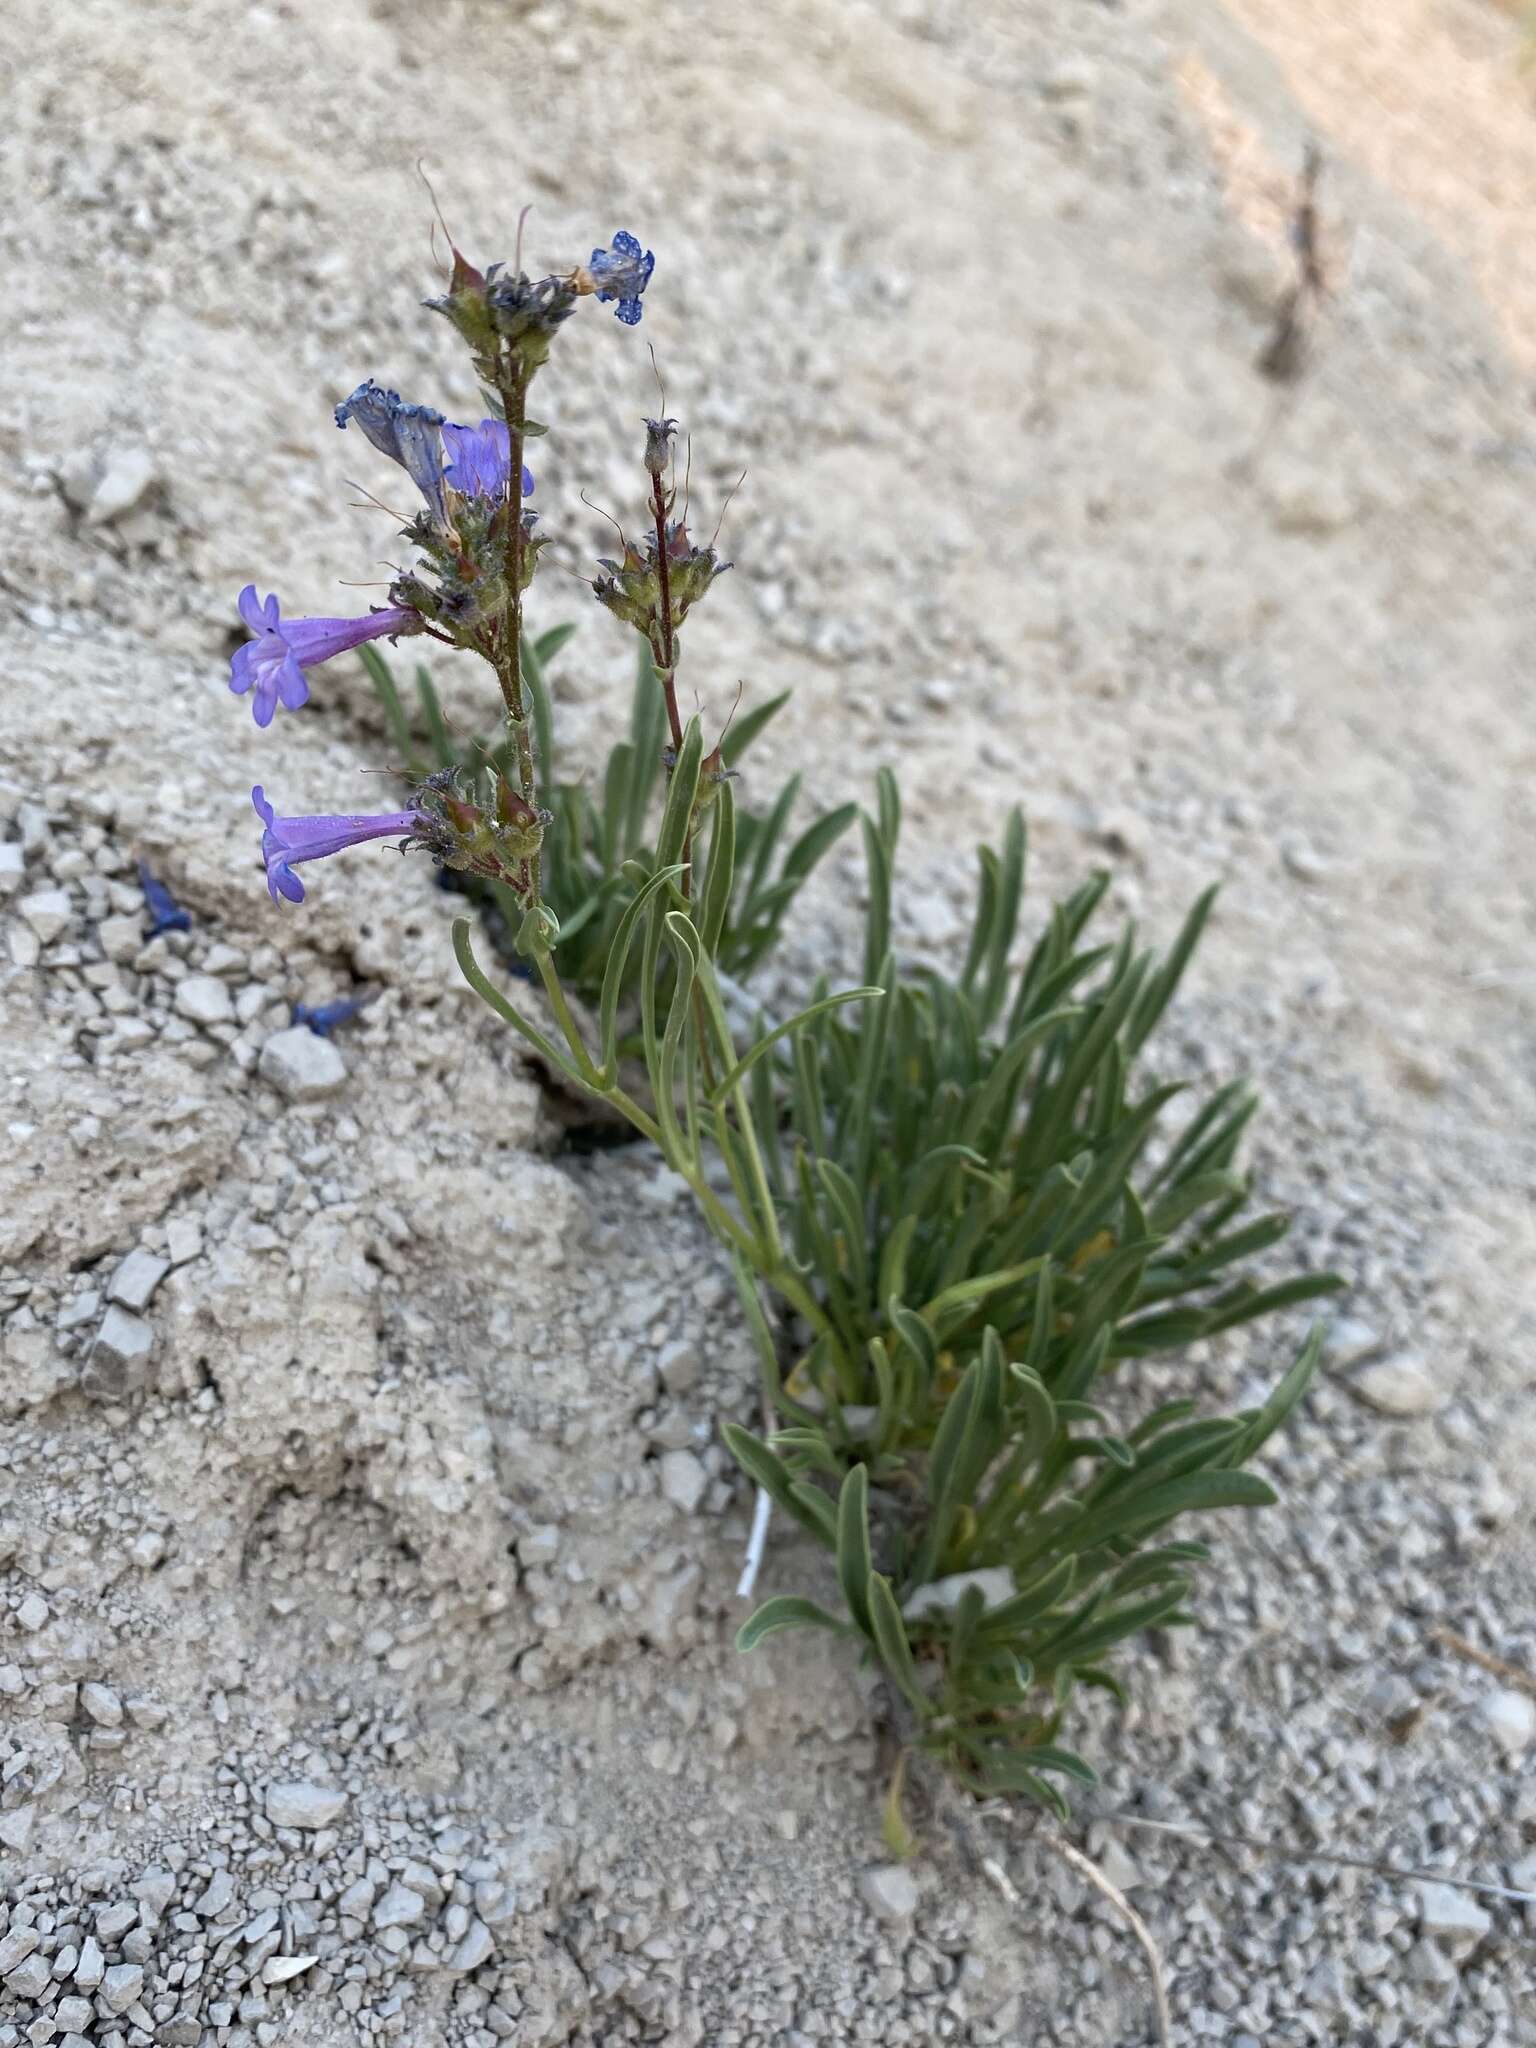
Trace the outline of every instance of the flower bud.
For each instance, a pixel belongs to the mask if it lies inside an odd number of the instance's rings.
[[[673,418],[656,419],[648,418],[644,421],[647,431],[644,465],[649,473],[659,477],[665,473],[671,456],[670,441],[676,430],[676,422]]]
[[[452,246],[453,262],[448,292],[444,296],[424,301],[426,306],[445,315],[455,326],[478,358],[494,357],[498,333],[488,300],[489,277],[467,261],[458,249]]]

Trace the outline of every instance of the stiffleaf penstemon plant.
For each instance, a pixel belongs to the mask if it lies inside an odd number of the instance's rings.
[[[864,987],[831,993],[737,1045],[721,956],[771,938],[811,856],[790,854],[778,893],[763,894],[765,862],[793,791],[761,823],[738,820],[727,753],[677,707],[682,627],[728,565],[690,538],[673,483],[674,419],[644,422],[644,524],[593,576],[594,597],[639,637],[642,663],[630,738],[610,752],[601,809],[556,788],[542,659],[562,635],[524,642],[523,601],[545,539],[528,509],[529,388],[582,297],[638,323],[654,259],[624,232],[582,266],[538,279],[454,255],[448,292],[427,304],[454,323],[499,414],[467,427],[366,380],[335,412],[408,473],[423,503],[403,528],[419,557],[365,618],[284,620],[275,597],[239,599],[251,636],[230,674],[261,726],[307,701],[309,670],[352,647],[366,656],[397,731],[411,737],[375,642],[419,635],[479,656],[494,672],[506,732],[477,762],[446,747],[395,812],[289,817],[254,789],[271,895],[301,902],[300,865],[372,840],[393,840],[490,889],[548,1000],[554,1037],[483,973],[462,918],[452,940],[466,980],[557,1071],[656,1143],[731,1256],[762,1366],[763,1436],[726,1424],[726,1442],[760,1491],[743,1592],[754,1582],[770,1500],[834,1552],[841,1616],[798,1594],[771,1598],[739,1633],[743,1649],[786,1626],[824,1626],[859,1643],[883,1667],[915,1747],[935,1755],[977,1792],[1017,1792],[1062,1811],[1055,1776],[1092,1782],[1091,1767],[1055,1740],[1075,1685],[1122,1689],[1107,1656],[1135,1632],[1181,1624],[1205,1545],[1168,1532],[1178,1516],[1274,1499],[1246,1465],[1301,1396],[1318,1360],[1315,1337],[1266,1402],[1231,1417],[1197,1417],[1193,1400],[1146,1404],[1135,1362],[1328,1291],[1326,1273],[1256,1281],[1246,1268],[1284,1235],[1284,1216],[1239,1220],[1252,1191],[1235,1158],[1256,1098],[1239,1082],[1220,1089],[1170,1138],[1161,1125],[1178,1087],[1138,1081],[1146,1041],[1176,990],[1211,909],[1203,896],[1168,954],[1079,943],[1107,883],[1098,876],[1057,906],[1020,970],[1012,963],[1026,860],[1022,821],[1011,819],[1001,853],[984,848],[972,945],[959,978],[909,971],[893,952],[892,896],[900,793],[887,774],[863,833],[870,873]],[[565,991],[559,904],[587,935],[571,966],[596,1015],[585,1031]],[[745,855],[758,931],[736,931],[738,853]],[[848,820],[833,813],[806,836],[818,855]],[[658,776],[663,799],[653,844],[641,832]],[[643,1086],[620,1063],[634,1046],[643,1060]]]

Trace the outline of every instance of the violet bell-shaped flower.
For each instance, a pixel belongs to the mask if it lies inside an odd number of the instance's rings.
[[[446,483],[462,496],[496,499],[506,496],[510,463],[510,434],[506,422],[488,417],[474,427],[445,423],[441,431],[449,461],[444,474]],[[524,465],[522,472],[522,496],[529,496],[535,488],[533,473]]]
[[[369,378],[335,409],[336,426],[343,429],[353,420],[368,439],[381,452],[404,468],[418,487],[440,526],[447,524],[443,487],[442,431],[445,416],[428,406],[403,402],[397,393],[381,388]]]
[[[365,642],[418,631],[422,623],[416,611],[396,605],[353,619],[321,617],[283,620],[278,599],[274,593],[259,601],[254,584],[245,586],[237,600],[241,618],[254,637],[232,657],[229,687],[234,694],[253,693],[253,713],[257,726],[269,726],[279,703],[293,711],[308,700],[307,670]]]
[[[409,842],[419,835],[425,820],[416,808],[388,814],[278,817],[259,784],[252,789],[252,803],[263,825],[261,847],[270,895],[275,903],[281,896],[295,903],[304,901],[305,888],[292,869],[301,862],[323,858],[370,840],[391,838]]]

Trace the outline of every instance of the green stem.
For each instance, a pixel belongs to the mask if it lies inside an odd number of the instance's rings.
[[[599,1095],[605,1094],[600,1074],[590,1056],[554,965],[552,954],[542,946],[534,955],[545,991],[560,1027],[577,1062],[583,1082]]]
[[[523,546],[522,481],[524,444],[523,425],[529,377],[519,368],[509,368],[499,388],[509,433],[508,514],[505,579],[507,587],[497,667],[507,711],[508,722],[516,747],[522,798],[532,808],[537,809],[537,777],[532,737],[524,703],[522,684],[523,578]],[[537,851],[528,862],[529,883],[527,901],[533,905],[540,899],[540,860]]]

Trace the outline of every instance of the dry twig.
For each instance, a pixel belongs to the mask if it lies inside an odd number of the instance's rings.
[[[1432,1639],[1459,1656],[1493,1675],[1503,1678],[1512,1686],[1536,1698],[1536,1678],[1522,1668],[1480,1648],[1456,1632],[1442,1626],[1433,1631]]]
[[[1400,1881],[1434,1883],[1479,1894],[1524,1903],[1536,1903],[1536,1893],[1487,1881],[1463,1878],[1444,1871],[1420,1869],[1332,1852],[1285,1848],[1249,1836],[1218,1831],[1201,1825],[1159,1821],[1132,1815],[1110,1814],[1094,1816],[1100,1825],[1130,1827],[1249,1850],[1275,1861],[1300,1865],[1319,1864],[1360,1870]]]
[[[1127,1922],[1147,1957],[1152,1983],[1158,2038],[1161,2048],[1171,2048],[1171,2015],[1162,1963],[1149,1929],[1125,1896],[1086,1855],[1062,1837],[1042,1828],[1035,1838],[1043,1842],[1114,1906]],[[980,1858],[982,1870],[1012,1908],[1023,1910],[1023,1901],[1000,1864],[990,1856]]]

